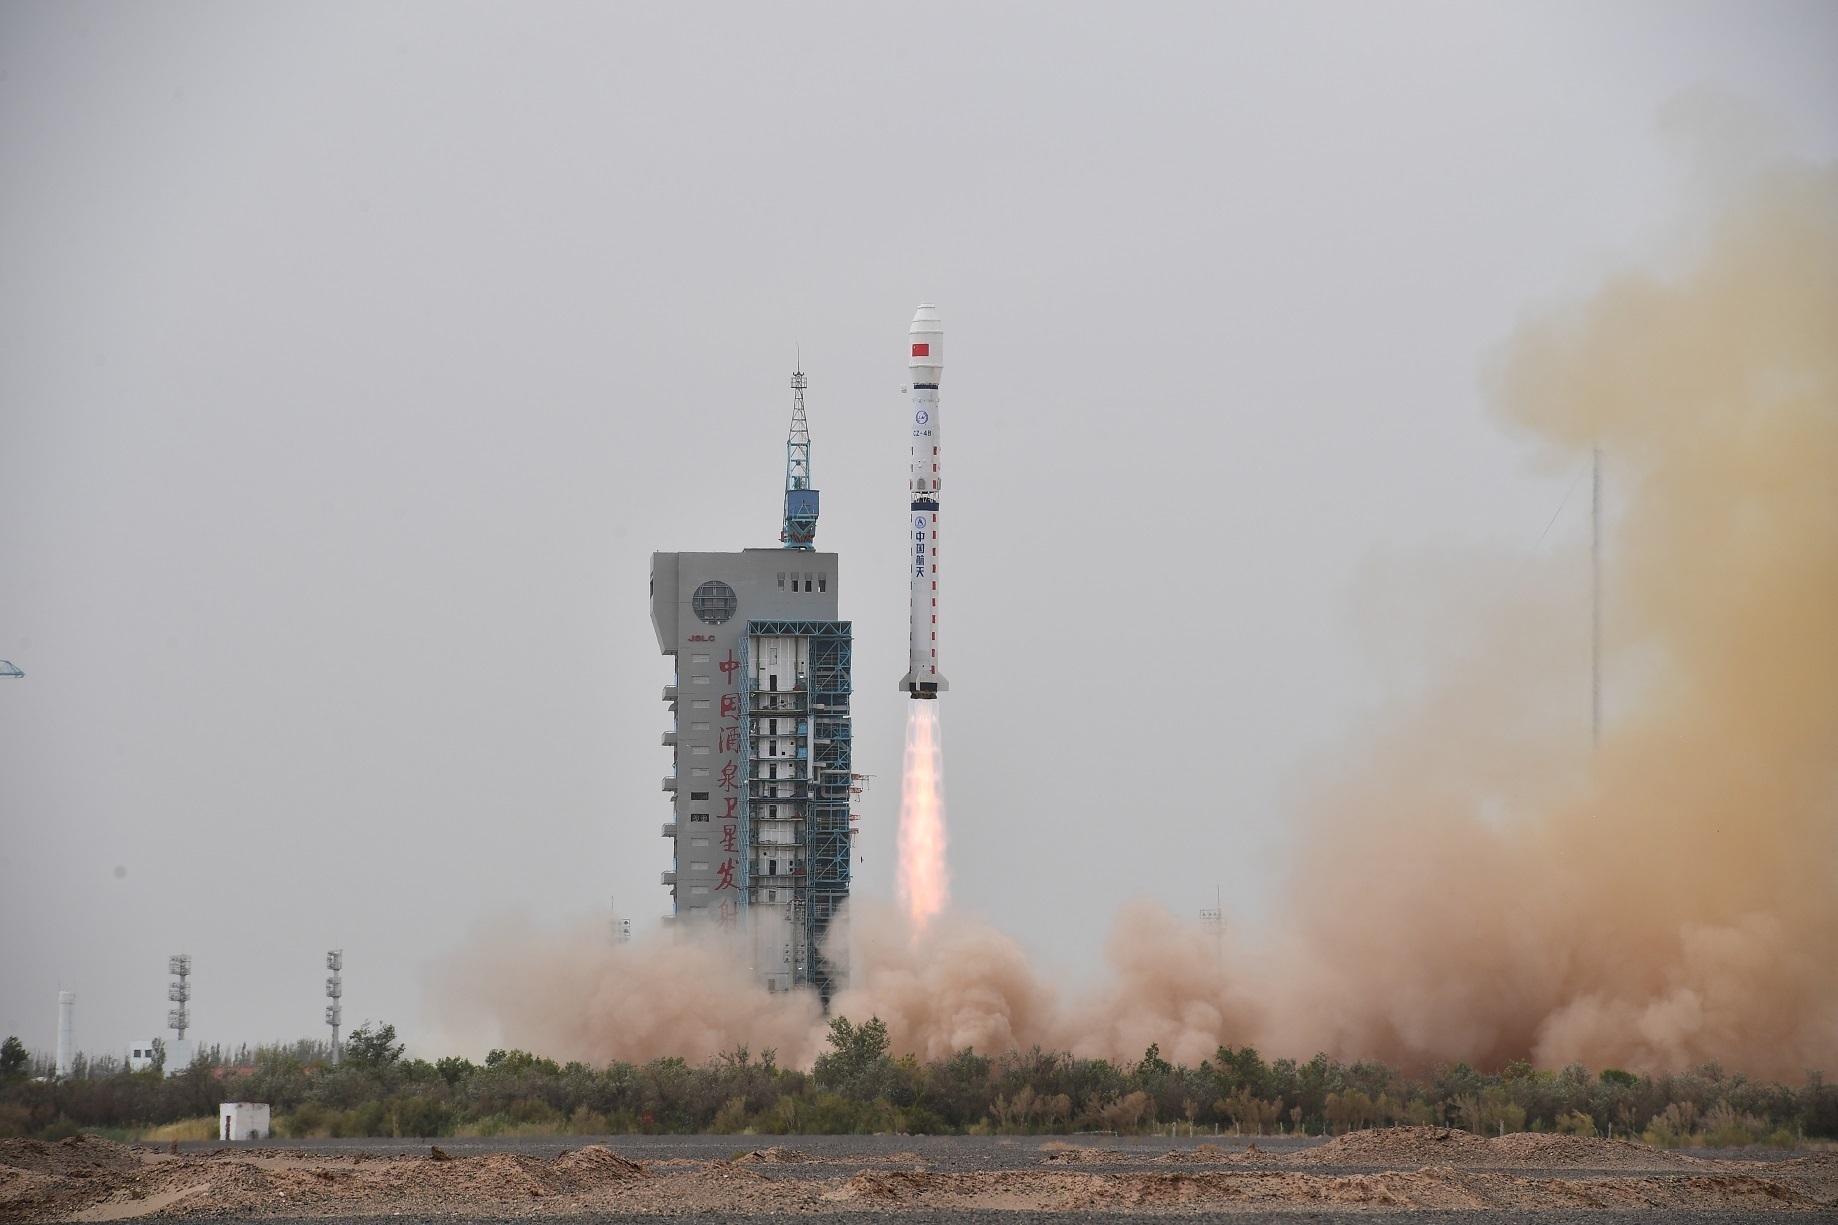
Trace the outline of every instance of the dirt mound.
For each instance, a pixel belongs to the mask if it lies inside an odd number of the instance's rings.
[[[1815,1152],[1815,1153],[1795,1158],[1766,1162],[1768,1168],[1784,1171],[1838,1175],[1838,1152]]]
[[[1205,1143],[1192,1150],[1171,1150],[1152,1160],[1159,1164],[1209,1164],[1267,1160],[1271,1155],[1261,1150],[1253,1143],[1240,1150],[1228,1150],[1210,1143]]]
[[[58,1203],[69,1184],[68,1178],[13,1166],[0,1165],[0,1218],[13,1218],[50,1210]]]
[[[891,1203],[914,1198],[939,1185],[939,1176],[927,1173],[896,1171],[886,1172],[865,1170],[858,1173],[845,1183],[837,1198],[863,1200]]]
[[[1113,1163],[1120,1160],[1120,1155],[1116,1149],[1058,1144],[1042,1145],[1048,1151],[1048,1155],[1042,1159],[1043,1163],[1054,1164]]]
[[[1568,1135],[1529,1133],[1514,1133],[1486,1141],[1488,1163],[1495,1166],[1546,1169],[1604,1169],[1653,1170],[1685,1168],[1704,1165],[1702,1160],[1635,1142]]]
[[[554,1174],[581,1185],[593,1185],[608,1181],[621,1181],[648,1177],[647,1171],[638,1163],[618,1155],[602,1145],[590,1145],[578,1150],[559,1155],[550,1166]],[[790,1152],[790,1150],[771,1149],[767,1152]],[[792,1160],[802,1160],[802,1156],[794,1154]]]
[[[1708,1168],[1703,1160],[1629,1141],[1535,1133],[1515,1133],[1491,1140],[1459,1129],[1399,1127],[1354,1132],[1282,1160],[1287,1164],[1306,1166],[1367,1166],[1411,1169],[1429,1166],[1468,1169],[1671,1171]]]
[[[797,1150],[781,1146],[774,1146],[764,1149],[750,1151],[732,1159],[735,1164],[795,1164],[809,1162],[810,1158],[805,1154]]]
[[[526,1189],[529,1185],[545,1180],[551,1163],[540,1158],[518,1153],[497,1153],[459,1159],[443,1164],[443,1169],[435,1172],[425,1167],[415,1171],[416,1182],[461,1182],[469,1190],[487,1194],[498,1193],[511,1189]]]
[[[1487,1150],[1488,1141],[1469,1132],[1453,1129],[1425,1127],[1401,1127],[1353,1132],[1292,1156],[1289,1160],[1298,1165],[1421,1167],[1426,1165],[1465,1166]]]
[[[78,1135],[54,1142],[20,1139],[0,1140],[0,1166],[54,1175],[74,1175],[101,1170],[119,1171],[133,1169],[139,1164],[142,1155],[134,1148],[95,1136]]]
[[[100,1221],[153,1216],[446,1219],[611,1214],[622,1218],[759,1212],[770,1182],[770,1212],[794,1216],[846,1207],[897,1217],[989,1210],[1122,1212],[1221,1208],[1353,1212],[1377,1210],[1612,1209],[1628,1211],[1817,1210],[1838,1204],[1838,1153],[1817,1153],[1774,1162],[1700,1160],[1624,1143],[1535,1135],[1488,1141],[1466,1133],[1420,1128],[1358,1133],[1306,1152],[1289,1155],[1205,1144],[1190,1150],[1163,1151],[1047,1143],[1042,1160],[1062,1167],[931,1172],[872,1167],[888,1158],[869,1152],[814,1157],[785,1148],[765,1149],[736,1161],[636,1163],[598,1144],[545,1159],[520,1153],[492,1153],[448,1159],[308,1150],[150,1155],[102,1140],[64,1145],[17,1141],[0,1144],[0,1221]],[[798,1162],[854,1165],[832,1177],[774,1177],[761,1166]]]

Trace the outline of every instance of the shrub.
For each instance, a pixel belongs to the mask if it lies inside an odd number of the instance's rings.
[[[1580,1136],[1593,1136],[1598,1134],[1593,1118],[1585,1113],[1573,1111],[1557,1118],[1555,1130],[1559,1133]]]

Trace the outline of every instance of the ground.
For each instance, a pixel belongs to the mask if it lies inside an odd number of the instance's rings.
[[[1452,1223],[1480,1219],[1540,1225],[1691,1219],[1724,1224],[1781,1217],[1838,1220],[1838,1153],[1752,1150],[1685,1155],[1622,1141],[1525,1134],[1489,1139],[1441,1128],[1396,1128],[1357,1133],[1327,1142],[1223,1137],[786,1137],[678,1136],[440,1141],[295,1141],[284,1147],[249,1144],[125,1145],[85,1136],[59,1142],[0,1141],[0,1220],[29,1222],[262,1218],[269,1221],[392,1218],[397,1221],[500,1220],[561,1216],[604,1223],[690,1215],[709,1220],[795,1215],[804,1222],[937,1221],[1022,1222],[1109,1218],[1304,1222],[1371,1213],[1410,1213]]]

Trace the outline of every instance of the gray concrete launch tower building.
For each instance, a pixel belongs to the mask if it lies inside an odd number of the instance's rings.
[[[851,852],[851,624],[838,619],[839,555],[814,550],[818,492],[809,487],[809,440],[804,424],[802,372],[793,375],[794,400],[782,546],[727,553],[654,553],[651,564],[651,615],[661,652],[675,660],[676,678],[662,693],[672,718],[662,742],[673,749],[673,770],[662,780],[674,813],[662,830],[672,844],[673,866],[663,874],[677,920],[730,927],[749,942],[755,971],[770,990],[813,986],[826,999],[845,982],[847,967],[824,951],[825,936],[849,892]]]

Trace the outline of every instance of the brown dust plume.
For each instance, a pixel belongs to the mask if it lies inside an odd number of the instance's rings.
[[[1612,479],[1604,575],[1606,712],[1600,748],[1589,746],[1587,554],[1476,557],[1365,590],[1375,618],[1409,626],[1423,645],[1413,683],[1319,770],[1297,814],[1296,867],[1274,941],[1225,952],[1153,903],[1126,905],[1108,947],[1110,985],[1080,999],[1064,1000],[1008,938],[947,911],[912,944],[892,916],[858,904],[852,937],[853,983],[837,1010],[886,1018],[896,1049],[928,1055],[1039,1045],[1121,1060],[1158,1041],[1169,1057],[1196,1063],[1221,1043],[1254,1043],[1268,1053],[1500,1066],[1513,1058],[1668,1071],[1715,1059],[1757,1077],[1796,1079],[1808,1069],[1838,1071],[1838,522],[1838,168],[1795,165],[1773,168],[1734,198],[1679,273],[1623,273],[1578,304],[1529,318],[1504,345],[1488,381],[1500,416],[1567,472],[1602,446]],[[507,1039],[565,1056],[707,1055],[739,1041],[778,1048],[785,1063],[815,1056],[821,1037],[815,1006],[767,996],[712,950],[701,986],[667,950],[622,954],[505,942],[511,983],[449,993],[449,1002],[487,1015]]]

